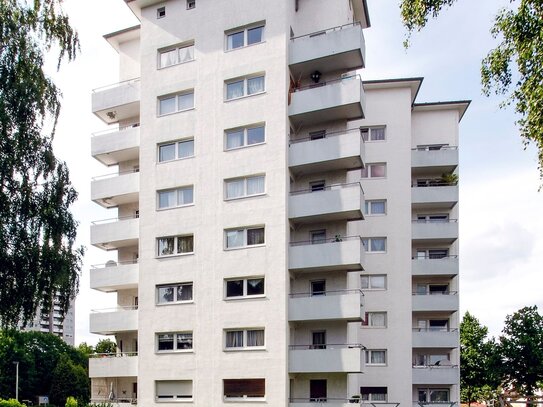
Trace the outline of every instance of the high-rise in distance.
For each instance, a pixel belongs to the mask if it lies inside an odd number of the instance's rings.
[[[364,31],[370,24],[366,0],[124,0],[141,24],[104,36],[118,52],[120,61],[119,83],[92,91],[92,111],[112,128],[92,136],[92,156],[116,172],[112,175],[92,180],[92,201],[117,213],[114,220],[93,223],[90,243],[112,253],[111,262],[91,269],[91,288],[116,294],[118,307],[90,314],[90,331],[115,336],[119,351],[114,355],[97,355],[90,360],[92,400],[146,406],[182,403],[205,407],[224,405],[310,407],[317,405],[343,407],[358,402],[398,405],[452,405],[459,402],[458,269],[458,125],[470,102],[462,101],[419,103],[416,99],[423,78],[362,80],[366,59]]]

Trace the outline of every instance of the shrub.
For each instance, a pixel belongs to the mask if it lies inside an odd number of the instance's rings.
[[[26,407],[26,405],[21,403],[14,399],[5,400],[1,399],[0,400],[0,407]]]
[[[70,396],[66,399],[66,402],[65,407],[78,407],[78,403],[76,399],[74,397]]]

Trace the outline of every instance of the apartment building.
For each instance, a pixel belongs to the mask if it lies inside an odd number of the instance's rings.
[[[42,310],[38,310],[33,320],[25,326],[20,326],[20,329],[24,331],[35,331],[54,334],[60,337],[66,343],[74,347],[75,339],[75,302],[72,301],[68,310],[63,319],[60,313],[60,307],[57,296],[53,300],[53,313],[47,313]]]
[[[91,270],[91,288],[117,294],[117,308],[92,312],[89,327],[93,333],[115,335],[119,352],[114,355],[97,355],[89,361],[93,400],[150,406],[183,402],[198,406],[261,405],[304,407],[317,405],[343,406],[359,402],[410,405],[455,404],[459,400],[458,309],[458,183],[458,124],[469,102],[416,103],[422,78],[362,82],[359,73],[366,61],[363,30],[371,25],[364,0],[289,0],[274,2],[258,0],[124,0],[141,24],[104,36],[120,55],[120,82],[92,92],[92,112],[112,128],[92,136],[92,156],[115,169],[114,175],[92,179],[92,201],[117,214],[114,221],[95,222],[91,229],[91,244],[111,252],[112,260]]]

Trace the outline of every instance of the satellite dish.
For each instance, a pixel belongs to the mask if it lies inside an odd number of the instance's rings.
[[[117,266],[117,262],[112,260],[108,260],[110,261],[107,261],[105,265],[107,266],[105,267],[113,267]]]

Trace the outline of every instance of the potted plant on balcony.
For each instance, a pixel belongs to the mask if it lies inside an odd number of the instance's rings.
[[[353,395],[349,400],[350,403],[360,403],[361,396],[357,394],[358,395]]]
[[[336,234],[334,240],[334,242],[342,242],[343,240],[340,234]]]
[[[441,175],[441,179],[440,180],[442,184],[447,185],[457,185],[458,181],[458,175],[454,173],[445,173]]]

